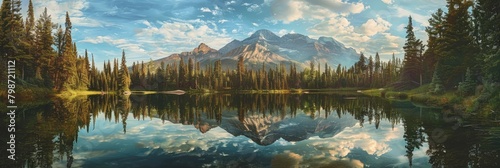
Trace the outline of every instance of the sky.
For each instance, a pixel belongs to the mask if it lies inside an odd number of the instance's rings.
[[[64,25],[65,11],[69,12],[73,27],[72,35],[81,56],[86,48],[95,58],[96,64],[101,65],[105,60],[120,58],[122,49],[126,51],[127,63],[131,65],[133,61],[146,61],[160,59],[174,53],[186,51],[191,51],[202,42],[215,49],[219,49],[234,39],[243,40],[257,30],[262,29],[268,29],[280,36],[289,33],[298,33],[306,35],[312,38],[318,38],[322,36],[332,37],[359,52],[363,52],[367,56],[374,55],[379,52],[382,60],[388,60],[394,52],[397,57],[402,57],[402,47],[404,43],[406,32],[404,28],[408,23],[408,16],[412,15],[415,35],[426,43],[427,37],[425,31],[430,15],[440,8],[446,9],[444,0],[296,0],[187,0],[47,0],[34,0],[35,17],[38,17],[46,6],[53,22]],[[22,0],[23,6],[22,12],[26,13],[28,0]]]

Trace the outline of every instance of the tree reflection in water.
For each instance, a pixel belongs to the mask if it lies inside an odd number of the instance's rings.
[[[16,127],[16,161],[2,161],[2,167],[72,167],[74,144],[78,142],[78,132],[83,129],[87,132],[94,132],[96,118],[102,114],[107,121],[123,124],[122,133],[127,134],[127,120],[143,120],[158,118],[165,122],[192,125],[203,134],[218,126],[234,136],[244,136],[262,146],[268,146],[280,139],[293,142],[302,141],[316,136],[322,138],[335,136],[345,128],[358,124],[363,127],[374,127],[379,130],[381,120],[387,120],[393,126],[403,124],[405,148],[409,166],[413,163],[414,150],[426,146],[429,163],[436,167],[498,167],[500,134],[498,127],[493,127],[482,120],[472,121],[465,126],[454,130],[453,123],[444,122],[441,114],[399,102],[389,102],[383,99],[371,97],[354,97],[350,95],[322,94],[220,94],[196,95],[132,95],[128,98],[122,98],[110,95],[79,97],[69,100],[54,99],[49,104],[21,107]],[[436,130],[440,130],[446,138],[444,141],[436,141]],[[279,162],[281,157],[300,158],[292,153],[274,158],[272,162]],[[349,155],[350,159],[363,160],[362,156]],[[7,120],[2,120],[2,127],[6,125]],[[8,141],[6,136],[2,136],[2,141]],[[331,162],[332,166],[342,162]],[[130,112],[134,118],[127,118]],[[299,117],[306,115],[309,119]],[[56,165],[62,162],[67,165]],[[4,153],[1,158],[7,158]]]

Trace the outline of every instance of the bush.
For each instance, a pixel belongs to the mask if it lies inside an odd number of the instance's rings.
[[[433,76],[432,81],[429,88],[429,92],[436,95],[445,93],[444,92],[444,87],[440,78],[440,73],[439,75],[438,70],[435,70]]]
[[[468,67],[466,73],[466,77],[465,81],[459,83],[458,88],[458,94],[462,96],[468,96],[473,94],[475,90],[476,84],[474,80],[473,81],[472,76],[469,68]]]
[[[443,94],[444,92],[444,86],[441,84],[435,84],[433,88],[432,86],[431,89],[430,93],[437,95]]]

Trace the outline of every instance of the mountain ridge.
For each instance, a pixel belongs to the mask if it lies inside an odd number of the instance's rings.
[[[286,34],[281,37],[266,29],[260,29],[241,41],[235,39],[225,45],[218,50],[210,47],[206,43],[201,43],[191,51],[172,54],[166,57],[160,59],[154,60],[155,67],[159,67],[161,63],[170,64],[177,62],[182,58],[187,62],[189,58],[193,59],[198,62],[203,66],[210,64],[218,60],[222,60],[223,64],[223,68],[236,68],[235,63],[240,55],[243,57],[246,65],[251,69],[259,69],[264,64],[269,68],[273,68],[280,64],[290,65],[295,63],[299,69],[308,68],[311,61],[316,64],[327,64],[331,66],[336,66],[340,64],[344,66],[352,66],[359,58],[359,54],[352,48],[348,48],[343,44],[332,37],[326,37],[322,36],[317,39],[313,39],[308,36],[300,34]]]

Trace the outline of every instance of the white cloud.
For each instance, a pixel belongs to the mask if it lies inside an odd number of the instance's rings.
[[[115,46],[117,48],[126,50],[124,51],[128,53],[129,53],[127,58],[138,58],[142,56],[147,55],[147,52],[140,43],[131,42],[125,39],[115,39],[109,36],[98,36],[93,38],[87,37],[83,40],[79,41],[80,42],[96,44],[100,44],[105,43]],[[115,57],[117,55],[108,53],[108,55]]]
[[[277,34],[277,35],[282,36],[288,33],[289,32],[285,29],[281,29]]]
[[[47,13],[52,16],[52,21],[59,24],[65,24],[66,12],[68,12],[72,23],[74,26],[93,27],[97,27],[110,25],[95,19],[84,16],[83,11],[89,7],[89,3],[85,0],[73,1],[67,1],[47,0],[42,1],[34,1],[34,6],[35,14],[42,14],[45,6],[47,9]]]
[[[123,39],[113,39],[112,37],[108,36],[98,36],[94,38],[86,37],[85,39],[80,41],[81,42],[85,42],[89,43],[96,44],[106,43],[114,45],[118,45],[127,43],[127,40]]]
[[[282,21],[285,23],[289,23],[302,18],[303,16],[302,10],[300,8],[305,5],[303,5],[303,2],[290,0],[276,0],[271,3],[271,11],[274,18]]]
[[[393,2],[393,0],[380,0],[386,4],[392,4]]]
[[[233,0],[234,1],[229,1],[225,3],[225,5],[229,5],[234,4],[237,2]]]
[[[388,57],[393,53],[398,54],[402,52],[402,44],[404,44],[404,39],[387,32],[392,24],[379,17],[375,19],[370,19],[360,26],[356,28],[343,16],[337,16],[321,22],[308,29],[311,34],[311,36],[316,38],[320,36],[324,36],[333,37],[344,44],[348,47],[352,47],[358,51],[356,52],[363,52],[366,56],[373,55],[378,51],[382,58],[384,53]]]
[[[341,0],[318,0],[314,1],[298,0],[275,0],[270,3],[271,11],[274,18],[283,22],[284,23],[289,23],[301,19],[318,19],[323,20],[331,16],[340,15],[348,15],[354,13],[359,13],[365,9],[365,5],[359,2],[355,3],[344,2]]]
[[[381,33],[386,31],[389,30],[389,29],[392,24],[387,21],[383,19],[379,16],[378,15],[376,19],[370,19],[366,22],[360,27],[362,33],[363,33],[368,36],[372,36],[378,33]]]
[[[289,31],[285,29],[282,29],[278,31],[277,35],[282,36],[288,34],[295,34],[295,31],[293,30]]]
[[[319,7],[323,7],[327,8],[333,12],[344,13],[342,14],[355,13],[359,13],[364,10],[365,7],[363,3],[357,2],[359,3],[355,3],[343,2],[343,0],[318,0],[314,1],[306,1],[313,5],[315,5]]]
[[[256,4],[253,4],[251,5],[247,8],[248,13],[249,12],[259,11],[260,10],[260,6]]]
[[[238,33],[238,30],[236,29],[234,29],[230,32],[234,33]]]
[[[211,13],[213,15],[218,15],[222,14],[222,13],[219,7],[218,6],[214,6],[214,9],[211,9],[207,7],[204,7],[200,8],[200,11],[207,13]]]
[[[348,46],[355,46],[356,44],[370,40],[370,37],[366,35],[358,33],[354,31],[354,26],[352,26],[350,22],[346,18],[341,16],[337,16],[321,22],[308,29],[308,31],[312,33],[313,36],[332,36],[342,42]]]
[[[203,12],[210,12],[208,13],[213,12],[207,7],[203,7],[199,9]]]
[[[183,20],[177,19],[167,22],[159,22],[159,26],[152,26],[140,29],[137,33],[136,36],[139,42],[147,44],[154,48],[155,52],[165,54],[168,49],[170,54],[175,53],[193,50],[191,49],[203,42],[213,48],[219,48],[231,41],[231,38],[222,30],[224,32],[218,32],[215,23],[204,21],[198,19],[194,20]],[[154,57],[164,57],[169,55],[150,55]]]
[[[408,10],[401,7],[396,7],[394,8],[396,11],[396,16],[398,17],[402,17],[409,18],[407,17],[411,16],[413,21],[416,22],[420,23],[423,26],[429,26],[428,19],[428,17]]]
[[[251,6],[251,4],[249,3],[243,3],[242,6]]]
[[[252,23],[253,26],[258,27],[259,25],[260,24],[254,23]]]
[[[222,19],[217,22],[222,24],[229,21],[225,19]]]

